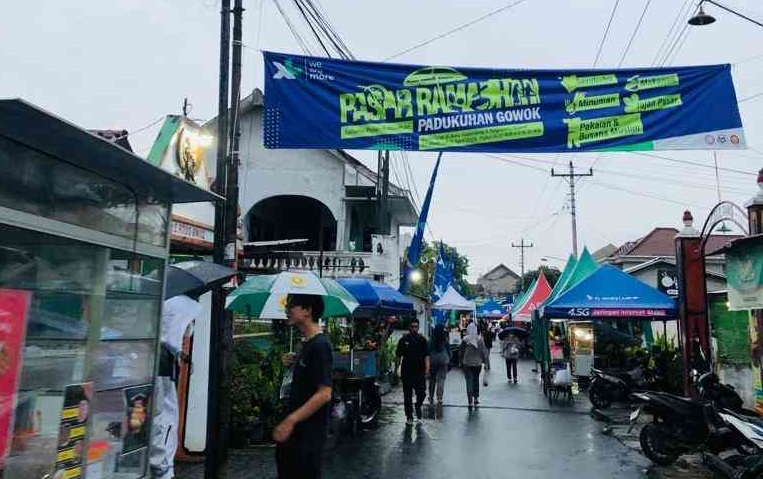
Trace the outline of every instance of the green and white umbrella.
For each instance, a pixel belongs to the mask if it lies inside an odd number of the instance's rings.
[[[242,313],[247,313],[254,317],[269,319],[286,319],[284,308],[288,294],[303,294],[318,295],[323,297],[325,308],[323,317],[349,316],[359,305],[353,296],[335,281],[330,279],[319,278],[314,272],[285,272],[275,275],[258,275],[250,277],[241,285],[229,294],[226,300],[226,309]]]

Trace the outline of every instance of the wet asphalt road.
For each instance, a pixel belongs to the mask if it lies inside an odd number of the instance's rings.
[[[611,437],[601,434],[602,424],[592,420],[588,413],[590,407],[585,395],[578,395],[572,405],[561,404],[549,405],[531,368],[532,362],[520,363],[520,382],[516,385],[506,383],[504,362],[494,353],[489,387],[482,389],[480,406],[473,411],[468,411],[463,375],[459,369],[452,369],[447,378],[442,419],[426,419],[419,425],[406,427],[402,404],[402,394],[400,388],[384,397],[385,407],[378,428],[366,432],[358,439],[341,438],[331,442],[325,461],[324,479],[366,478],[371,479],[486,479],[519,477],[524,478],[647,478],[648,460]],[[260,448],[246,452],[237,452],[231,456],[229,478],[274,478],[273,448]],[[183,468],[179,478],[190,479],[200,477],[195,470]]]

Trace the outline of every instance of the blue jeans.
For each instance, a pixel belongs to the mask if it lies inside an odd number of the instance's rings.
[[[474,398],[479,398],[479,391],[480,373],[483,366],[462,366],[466,383],[467,396],[470,402]]]

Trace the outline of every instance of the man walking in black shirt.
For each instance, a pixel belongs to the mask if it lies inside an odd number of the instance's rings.
[[[285,307],[289,325],[298,327],[304,338],[301,350],[296,357],[288,355],[284,359],[285,365],[293,367],[293,379],[289,396],[288,415],[274,430],[273,437],[277,443],[276,456],[278,479],[319,479],[321,475],[322,454],[327,435],[329,416],[329,405],[332,398],[332,347],[327,337],[321,332],[318,322],[324,311],[324,305],[322,297],[315,295],[289,294]]]
[[[396,371],[402,363],[401,374],[401,379],[403,387],[405,412],[408,426],[413,424],[413,393],[415,390],[416,396],[415,412],[417,421],[422,419],[422,406],[425,398],[426,378],[429,374],[430,364],[427,340],[419,332],[419,321],[414,318],[410,324],[408,333],[401,337],[398,343],[396,351]]]

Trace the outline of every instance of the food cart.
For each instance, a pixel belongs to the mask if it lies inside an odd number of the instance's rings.
[[[20,100],[0,100],[0,163],[4,172],[0,179],[0,417],[0,478],[39,478],[138,479],[148,474],[148,444],[151,430],[152,388],[157,365],[158,336],[168,244],[170,208],[173,202],[211,201],[215,196],[157,168],[126,150]]]

